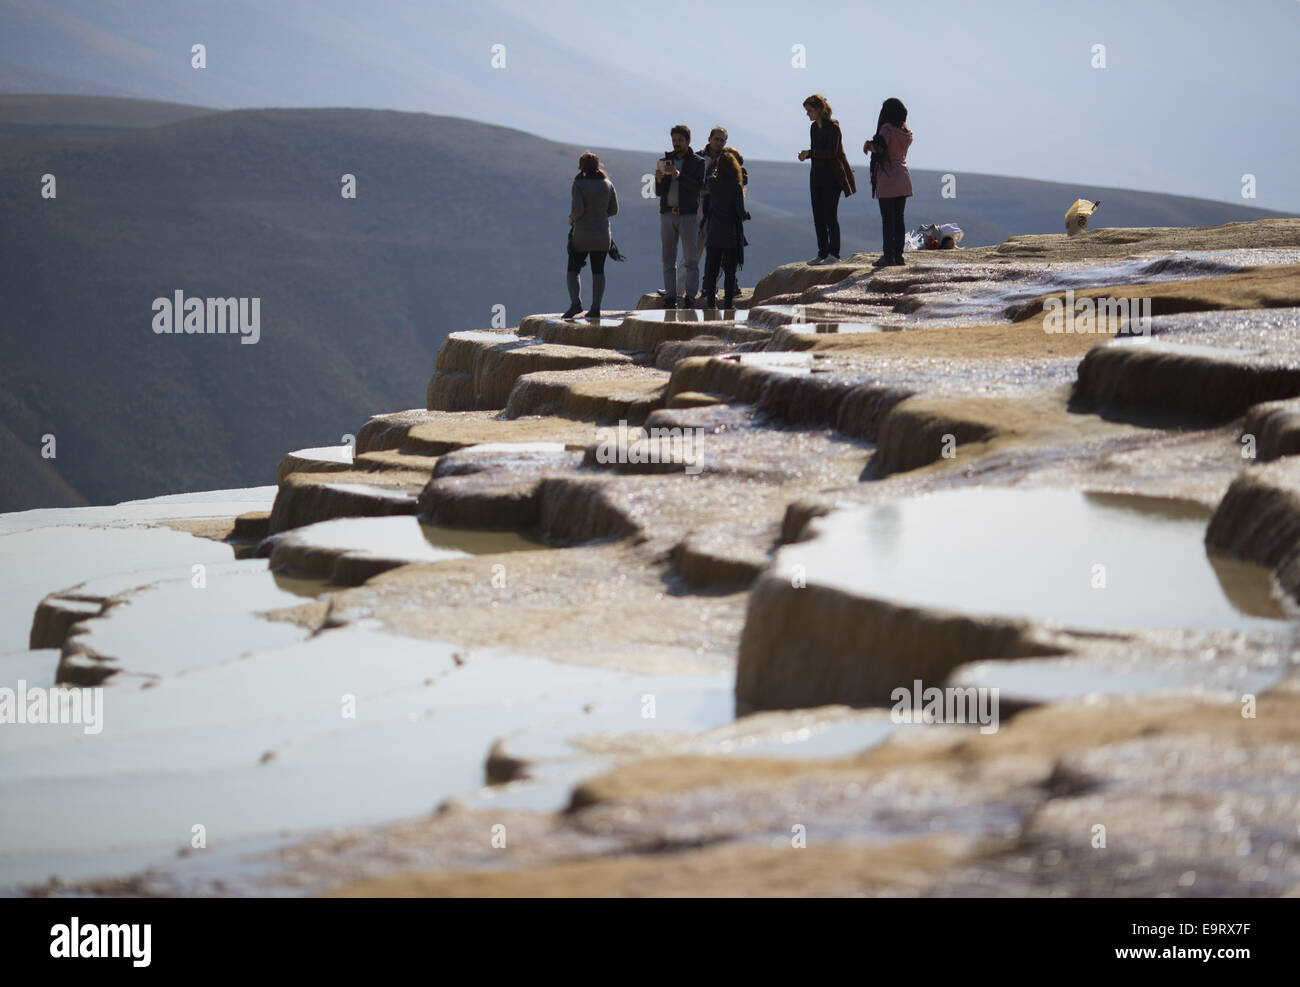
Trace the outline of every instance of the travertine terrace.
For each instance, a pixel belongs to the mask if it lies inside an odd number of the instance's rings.
[[[420,786],[412,760],[473,759],[480,782],[430,797],[426,816],[300,836],[264,853],[242,881],[176,865],[81,886],[89,892],[428,894],[1280,895],[1300,886],[1300,675],[1293,617],[1300,593],[1300,220],[1271,220],[1204,229],[1099,229],[1077,236],[1021,236],[997,246],[907,255],[907,267],[872,270],[868,254],[831,266],[786,265],[761,279],[736,312],[662,312],[653,303],[591,323],[537,313],[510,330],[453,333],[433,360],[425,407],[380,411],[358,429],[355,449],[290,451],[280,465],[274,507],[193,529],[238,546],[243,563],[322,582],[296,605],[268,607],[297,648],[347,632],[448,646],[429,670],[431,705],[459,676],[482,673],[481,690],[510,679],[502,658],[542,660],[559,675],[621,675],[623,681],[556,678],[565,699],[492,740],[403,752],[390,784]],[[106,590],[47,596],[34,616],[32,649],[58,648],[61,679],[125,690],[133,675],[174,672],[106,645],[115,598]],[[914,684],[999,690],[997,727],[900,721],[890,695]],[[1069,333],[1048,332],[1047,312],[1068,289],[1073,300],[1149,299],[1152,319]],[[952,532],[926,550],[909,512],[919,497],[943,497]],[[1189,601],[1194,567],[1222,612]],[[722,689],[729,703],[722,716],[691,711]],[[376,775],[388,770],[384,747],[370,747]],[[1031,606],[1033,585],[1065,581]]]

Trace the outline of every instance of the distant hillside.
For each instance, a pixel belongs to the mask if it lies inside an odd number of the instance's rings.
[[[419,405],[440,343],[448,331],[488,326],[500,304],[510,326],[526,313],[561,309],[568,191],[579,151],[523,132],[450,117],[350,109],[277,109],[210,112],[201,107],[78,97],[47,97],[47,110],[25,97],[0,97],[0,125],[55,128],[0,140],[0,296],[5,299],[4,361],[0,367],[0,423],[33,453],[45,432],[57,436],[59,457],[38,468],[5,457],[21,475],[0,489],[0,511],[45,506],[79,496],[94,504],[184,490],[268,483],[285,448],[337,443],[375,412]],[[939,174],[919,171],[907,223],[956,220],[973,244],[1001,241],[1006,235],[1061,230],[1063,209],[1079,194],[1101,197],[1103,225],[1206,225],[1265,216],[1267,212],[1200,200],[960,174],[956,200],[939,199]],[[742,281],[749,284],[781,263],[814,255],[805,165],[750,161],[752,243]],[[661,148],[603,153],[622,202],[614,233],[630,261],[611,265],[606,308],[625,307],[660,284],[657,201],[640,196],[641,180]],[[180,290],[188,296],[261,298],[261,341],[249,346],[230,336],[158,336],[151,330],[152,300]],[[845,252],[878,247],[879,213],[866,191],[841,206]],[[58,198],[42,200],[39,181],[46,172],[58,177]],[[338,195],[343,173],[357,175],[358,199]],[[69,135],[57,129],[89,125],[112,128],[112,133]],[[866,163],[854,155],[864,187]]]
[[[715,104],[704,88],[629,71],[617,48],[593,45],[580,29],[565,31],[567,43],[537,29],[527,18],[489,0],[466,4],[373,0],[360,4],[347,0],[223,0],[219,3],[165,0],[0,0],[0,92],[88,93],[174,101],[220,108],[333,106],[466,115],[564,139],[597,132],[612,146],[640,147],[648,134],[664,133],[677,119],[713,120]],[[206,45],[206,67],[200,71],[191,66],[191,46],[198,41]],[[757,137],[733,125],[735,140],[753,145]],[[593,98],[593,80],[599,80],[601,98]],[[507,59],[493,65],[494,50]]]
[[[74,507],[87,505],[85,499],[64,480],[55,467],[55,460],[43,459],[38,450],[16,436],[9,427],[0,424],[0,459],[6,466],[0,473],[0,505],[12,504],[21,507]]]
[[[0,134],[16,136],[92,136],[156,126],[217,112],[212,108],[183,104],[105,96],[74,96],[37,93],[27,94],[11,93],[0,96]]]
[[[117,87],[57,73],[51,73],[29,65],[21,65],[6,58],[0,58],[0,92],[13,93],[96,95],[127,97],[134,95]],[[12,46],[23,42],[9,42]]]

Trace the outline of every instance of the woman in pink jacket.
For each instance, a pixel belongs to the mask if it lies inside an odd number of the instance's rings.
[[[879,201],[882,220],[883,255],[872,266],[879,267],[904,265],[903,255],[905,231],[904,214],[906,198],[912,196],[913,190],[905,155],[913,140],[913,134],[906,125],[907,109],[899,99],[890,97],[882,103],[875,136],[864,144],[864,152],[872,155],[870,169],[873,196]]]

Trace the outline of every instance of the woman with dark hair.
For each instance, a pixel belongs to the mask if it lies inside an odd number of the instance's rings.
[[[579,273],[590,255],[592,276],[592,304],[585,317],[599,320],[605,283],[604,265],[612,241],[608,218],[618,213],[618,203],[615,189],[594,153],[586,152],[579,159],[579,172],[572,183],[567,284],[571,305],[563,315],[563,319],[571,319],[581,311]]]
[[[815,264],[838,261],[840,249],[840,230],[837,216],[839,196],[845,189],[841,175],[842,137],[838,122],[831,116],[831,106],[823,95],[813,94],[802,103],[810,121],[810,148],[799,151],[798,160],[811,160],[810,175],[810,191],[818,248],[818,257],[808,263]]]
[[[746,243],[743,232],[743,222],[750,217],[745,209],[741,165],[732,149],[726,149],[718,159],[714,175],[706,183],[708,194],[703,197],[704,208],[706,259],[704,278],[704,301],[707,309],[716,309],[716,284],[720,265],[725,275],[723,309],[732,309],[739,291],[736,275],[737,267],[743,265],[743,248]]]
[[[890,97],[882,103],[875,136],[864,144],[864,153],[871,153],[871,180],[873,195],[879,202],[882,220],[882,257],[873,263],[874,267],[902,266],[905,237],[904,211],[906,198],[912,196],[913,190],[905,155],[913,140],[913,134],[906,125],[907,109],[899,99]]]

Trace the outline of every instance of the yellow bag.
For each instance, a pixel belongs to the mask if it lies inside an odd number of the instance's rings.
[[[1089,219],[1099,206],[1101,201],[1092,202],[1088,200],[1077,199],[1065,213],[1066,232],[1070,236],[1086,231]]]

